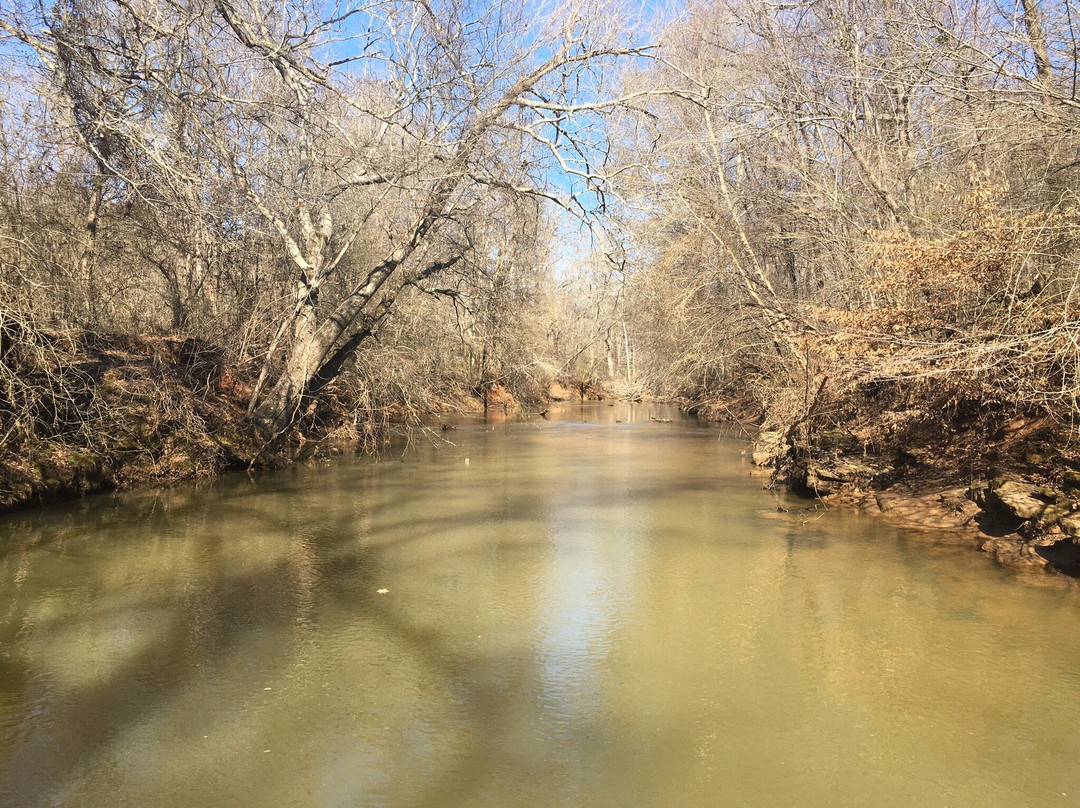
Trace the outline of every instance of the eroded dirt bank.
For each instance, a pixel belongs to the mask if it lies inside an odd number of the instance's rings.
[[[250,389],[236,371],[226,366],[221,351],[198,340],[149,336],[111,335],[81,331],[14,333],[6,330],[0,352],[3,385],[0,394],[0,413],[4,436],[0,448],[0,511],[53,502],[90,493],[213,475],[227,469],[272,462],[273,458],[259,458],[260,440],[244,409]]]

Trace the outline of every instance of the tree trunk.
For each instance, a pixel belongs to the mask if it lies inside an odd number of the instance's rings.
[[[316,325],[318,292],[302,277],[296,284],[294,317],[286,361],[277,382],[262,404],[255,411],[257,420],[275,437],[289,427],[301,413],[308,393],[308,387],[332,346],[344,329],[338,330],[329,344],[323,344],[328,337],[324,336],[322,344],[318,338],[319,330]]]
[[[1041,16],[1037,4],[1037,0],[1021,0],[1025,27],[1029,44],[1033,52],[1036,69],[1036,79],[1044,94],[1048,95],[1053,91],[1052,70],[1047,42],[1041,23]]]

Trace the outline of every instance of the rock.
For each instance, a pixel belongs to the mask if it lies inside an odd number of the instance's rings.
[[[1046,505],[1038,518],[1040,525],[1052,525],[1057,522],[1063,517],[1068,516],[1071,511],[1071,507],[1068,504],[1064,505],[1054,503]]]
[[[1076,516],[1069,516],[1063,517],[1058,520],[1058,524],[1066,535],[1072,538],[1073,540],[1080,539],[1080,515]]]
[[[1080,571],[1080,547],[1070,539],[1066,538],[1034,548],[1038,558],[1055,568],[1071,575],[1077,575]]]
[[[991,538],[981,544],[981,549],[1003,565],[1017,564],[1021,557],[1022,541],[1008,538]]]
[[[837,493],[848,486],[864,487],[876,476],[880,473],[878,469],[868,465],[852,461],[829,462],[813,460],[808,458],[801,458],[793,465],[793,477],[801,487],[818,496],[825,496]]]
[[[982,544],[982,549],[1003,566],[1018,567],[1030,567],[1045,568],[1048,563],[1034,546],[1017,539],[1003,538],[990,538]]]
[[[999,510],[1020,519],[1027,520],[1039,517],[1047,506],[1045,502],[1033,495],[1031,486],[1012,480],[999,480],[992,481],[985,494],[985,502],[988,509]]]
[[[943,508],[950,512],[957,513],[964,513],[970,515],[976,510],[974,504],[965,496],[965,492],[959,488],[943,492],[938,495],[938,501]]]
[[[845,482],[857,482],[868,481],[874,477],[879,473],[878,469],[872,466],[861,463],[849,461],[845,461],[829,468],[829,476],[835,479]]]
[[[1062,485],[1067,490],[1080,490],[1080,472],[1073,470],[1066,470],[1062,475]]]
[[[817,432],[814,436],[814,448],[827,452],[848,453],[860,451],[861,443],[856,437],[846,430],[842,429],[827,429]]]
[[[781,433],[776,431],[760,432],[754,444],[751,457],[756,466],[771,466],[782,453],[781,441],[782,437]]]
[[[961,487],[936,492],[918,493],[900,484],[885,491],[877,492],[872,495],[883,517],[890,523],[934,531],[954,531],[953,538],[960,542],[970,541],[974,528],[973,520],[980,509],[965,497],[965,489]]]
[[[833,481],[821,477],[819,473],[821,469],[819,464],[807,458],[800,458],[793,463],[792,478],[797,487],[813,495],[824,496],[837,492],[840,488],[840,484],[832,485]]]

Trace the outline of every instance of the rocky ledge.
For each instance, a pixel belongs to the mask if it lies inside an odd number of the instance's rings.
[[[855,459],[840,452],[823,452],[813,456],[794,456],[785,453],[779,433],[762,432],[752,447],[751,457],[756,466],[773,466],[775,478],[784,480],[794,491],[830,502],[852,505],[882,516],[891,523],[928,530],[942,531],[947,540],[974,544],[1008,567],[1053,570],[1080,577],[1080,473],[1070,469],[1048,477],[1052,484],[1041,484],[1016,475],[1000,474],[962,486],[939,483],[898,481],[897,463],[874,457]]]
[[[1057,485],[1039,485],[1003,475],[971,486],[967,495],[981,508],[977,518],[981,528],[988,536],[981,547],[1004,564],[1054,568],[1072,575],[1080,575],[1080,473],[1070,470],[1063,473]]]

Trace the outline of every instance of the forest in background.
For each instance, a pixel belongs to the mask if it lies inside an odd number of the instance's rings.
[[[773,439],[767,463],[810,453],[885,454],[917,467],[927,452],[950,456],[957,474],[1007,459],[1045,467],[1072,457],[1080,386],[1080,323],[1075,315],[1080,117],[1077,3],[1042,0],[719,0],[648,10],[606,0],[542,3],[466,0],[291,1],[269,8],[255,0],[14,0],[0,11],[0,431],[11,491],[54,478],[57,490],[114,475],[120,461],[148,476],[181,476],[281,455],[342,425],[373,440],[389,420],[415,418],[472,396],[539,404],[554,384],[678,398],[711,413],[753,417]]]
[[[1031,0],[980,3],[903,0],[786,3],[740,0],[704,5],[664,33],[666,60],[653,71],[683,91],[658,110],[647,178],[637,195],[650,214],[634,229],[649,260],[636,290],[653,317],[654,352],[673,357],[665,381],[689,397],[748,396],[762,406],[787,445],[813,443],[812,433],[838,427],[863,451],[913,442],[977,451],[1017,419],[1041,425],[1070,441],[1075,432],[1080,361],[1076,313],[1079,154],[1077,4]],[[956,440],[963,430],[976,430],[972,440]],[[1027,447],[1048,457],[1052,447]]]

